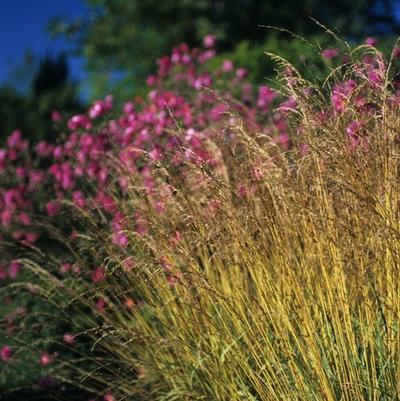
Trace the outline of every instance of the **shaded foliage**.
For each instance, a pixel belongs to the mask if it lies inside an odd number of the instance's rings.
[[[5,138],[14,130],[19,129],[27,135],[34,141],[45,139],[53,142],[57,139],[54,136],[54,125],[51,119],[52,110],[61,110],[67,115],[82,109],[82,104],[78,96],[77,85],[71,80],[65,55],[61,54],[57,56],[53,56],[48,54],[41,59],[29,87],[27,93],[20,93],[15,86],[11,84],[4,84],[0,91],[0,142],[4,142]]]

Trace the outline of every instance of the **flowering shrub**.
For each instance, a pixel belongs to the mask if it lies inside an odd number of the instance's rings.
[[[0,278],[12,294],[5,330],[13,343],[2,344],[0,356],[4,372],[25,358],[22,350],[29,350],[30,362],[44,369],[38,385],[47,388],[65,381],[80,385],[107,400],[138,395],[146,399],[277,399],[302,398],[329,393],[329,399],[365,399],[362,388],[373,382],[366,399],[376,399],[378,391],[393,394],[394,368],[382,379],[379,369],[365,367],[380,358],[392,368],[399,353],[398,341],[391,346],[389,340],[396,331],[396,248],[393,238],[384,246],[379,230],[395,230],[396,203],[392,204],[396,176],[397,134],[391,127],[398,127],[399,88],[387,63],[370,41],[339,60],[339,49],[324,49],[322,56],[341,65],[341,81],[334,74],[322,90],[301,79],[293,67],[284,63],[280,76],[282,85],[253,87],[246,79],[246,71],[226,59],[217,70],[209,70],[208,63],[215,55],[215,38],[210,35],[204,39],[204,49],[191,49],[183,43],[158,61],[158,73],[148,77],[149,93],[146,99],[137,98],[125,104],[120,115],[114,110],[112,96],[96,101],[85,114],[76,115],[64,121],[58,112],[53,115],[66,137],[59,145],[42,142],[32,145],[15,130],[0,153],[0,217],[3,258],[0,262]],[[41,310],[32,312],[26,304],[15,310],[11,302],[23,287],[33,296],[47,300]],[[382,330],[383,357],[366,328],[372,332]],[[350,356],[339,363],[333,348],[350,349]],[[361,301],[369,301],[383,311],[363,309]],[[374,271],[381,262],[390,273],[386,276]],[[370,274],[379,274],[377,287],[369,285]],[[360,213],[353,222],[350,205]],[[344,308],[342,316],[335,308],[335,301]],[[365,287],[353,289],[352,278]],[[88,352],[95,339],[96,354]],[[375,301],[368,298],[371,290],[377,294]],[[381,181],[372,173],[376,168],[381,174]],[[31,342],[25,337],[27,332],[36,338]],[[338,281],[339,289],[329,284]],[[389,300],[383,293],[391,290]]]

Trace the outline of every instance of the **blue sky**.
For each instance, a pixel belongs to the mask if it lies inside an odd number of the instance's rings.
[[[26,50],[30,49],[35,53],[39,55],[43,55],[47,52],[54,53],[69,49],[64,40],[53,40],[46,34],[45,29],[48,21],[50,17],[58,15],[64,15],[69,19],[73,19],[85,13],[85,7],[84,0],[0,0],[0,82],[4,82],[9,76],[10,70],[22,60]],[[75,79],[80,79],[84,76],[82,60],[77,58],[69,58],[69,64],[72,75]]]

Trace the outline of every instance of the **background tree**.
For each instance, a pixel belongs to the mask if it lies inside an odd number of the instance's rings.
[[[219,41],[220,50],[232,52],[240,42],[246,41],[248,48],[253,49],[263,45],[265,51],[272,31],[260,27],[260,24],[286,28],[300,35],[320,35],[323,30],[309,18],[311,16],[337,31],[345,33],[346,37],[356,40],[370,34],[390,35],[396,32],[400,25],[394,11],[398,0],[355,0],[351,2],[344,0],[325,1],[313,0],[170,0],[162,2],[155,0],[86,0],[89,12],[86,16],[71,22],[61,17],[54,18],[50,25],[50,31],[55,35],[63,35],[76,45],[76,52],[84,56],[89,74],[89,85],[93,99],[112,91],[123,98],[131,97],[134,91],[140,92],[146,75],[151,71],[157,58],[166,53],[175,45],[183,41],[196,46],[203,36],[209,33],[217,34]],[[270,73],[259,68],[255,75],[264,75]],[[305,49],[304,43],[298,43],[296,47]],[[279,39],[289,37],[280,32]]]
[[[17,81],[12,80],[0,88],[0,141],[4,142],[5,138],[15,129],[20,129],[32,140],[37,141],[43,139],[53,142],[57,139],[54,135],[53,124],[51,116],[53,110],[61,110],[65,114],[70,114],[82,108],[82,102],[78,97],[77,85],[70,78],[66,56],[62,54],[55,56],[49,54],[34,62],[29,59],[15,70],[14,78],[18,78],[24,70],[28,72],[35,64],[34,71],[27,88],[21,88]]]

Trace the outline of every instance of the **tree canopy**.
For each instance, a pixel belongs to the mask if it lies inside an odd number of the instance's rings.
[[[87,0],[88,14],[73,21],[67,21],[62,17],[55,17],[50,24],[50,29],[53,34],[67,36],[76,46],[76,52],[85,56],[93,97],[103,95],[112,88],[120,92],[132,93],[132,84],[138,90],[143,79],[151,70],[155,60],[169,51],[171,47],[183,41],[196,46],[204,35],[212,33],[218,37],[220,49],[224,51],[231,51],[239,43],[245,40],[252,46],[265,42],[271,31],[261,26],[270,26],[281,27],[301,35],[319,34],[324,31],[318,24],[312,21],[312,17],[338,32],[357,39],[370,34],[392,35],[400,26],[394,11],[396,0],[355,0],[351,2],[347,0],[322,1],[316,0],[171,0],[161,2],[157,0]]]
[[[33,140],[47,139],[53,142],[57,139],[53,135],[53,131],[51,116],[53,110],[61,110],[65,113],[71,113],[77,111],[82,107],[78,97],[77,85],[71,81],[68,66],[65,55],[62,54],[55,56],[49,54],[39,59],[36,70],[26,91],[21,93],[12,82],[2,86],[0,92],[0,139],[2,140],[11,133],[14,129],[20,129]],[[19,73],[24,69],[22,65],[18,67]]]

